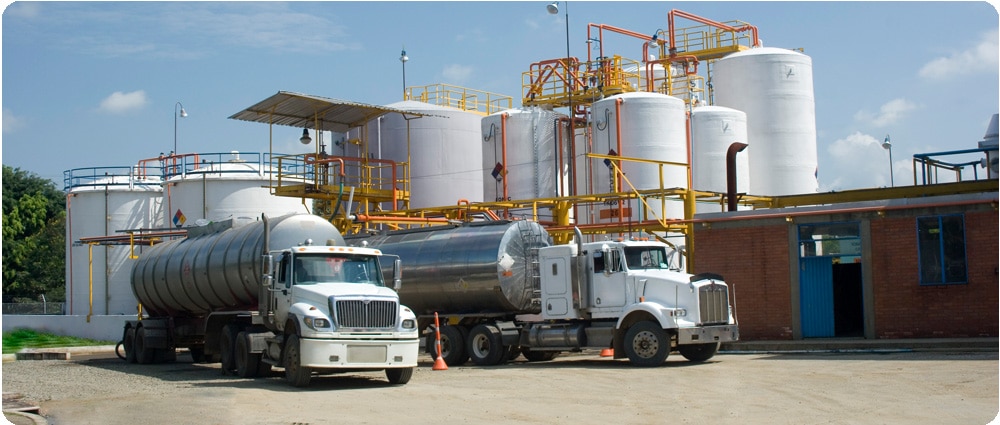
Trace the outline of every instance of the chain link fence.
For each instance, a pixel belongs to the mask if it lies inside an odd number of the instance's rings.
[[[2,313],[12,315],[61,315],[65,314],[66,303],[60,302],[31,302],[27,303],[2,303]]]

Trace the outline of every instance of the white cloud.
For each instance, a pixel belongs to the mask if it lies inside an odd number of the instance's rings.
[[[2,133],[8,133],[13,132],[21,128],[25,125],[26,121],[24,118],[14,115],[12,111],[7,108],[3,108],[2,113]]]
[[[855,114],[854,118],[859,121],[869,123],[878,127],[884,127],[899,122],[908,112],[917,108],[917,105],[902,98],[898,98],[890,101],[881,106],[878,113],[874,114],[864,110],[859,111]]]
[[[41,5],[36,2],[25,2],[13,2],[9,4],[3,12],[4,17],[13,17],[30,19],[35,18],[41,15]]]
[[[474,68],[470,66],[456,64],[452,64],[446,66],[442,72],[442,74],[445,80],[454,82],[456,84],[464,84],[469,78],[472,75]]]
[[[148,103],[144,90],[138,90],[129,93],[115,92],[100,102],[99,110],[115,114],[127,113],[133,110],[140,109]]]
[[[890,175],[888,157],[888,151],[882,148],[880,139],[870,135],[856,132],[846,137],[835,141],[826,149],[829,155],[820,167],[820,175],[821,191],[841,190],[890,186]],[[823,176],[831,176],[834,181],[827,181]]]
[[[918,75],[923,78],[932,79],[941,79],[984,72],[996,72],[1000,61],[1000,46],[998,42],[1000,35],[996,29],[984,34],[976,45],[966,50],[958,51],[947,57],[935,58],[923,66],[919,71]]]

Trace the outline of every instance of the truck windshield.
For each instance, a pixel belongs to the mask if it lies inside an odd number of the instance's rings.
[[[296,256],[294,264],[295,284],[309,284],[337,282],[372,284],[379,286],[385,286],[376,257],[361,255],[339,255],[335,256],[323,254],[301,254]]]
[[[664,269],[668,268],[666,253],[662,247],[648,246],[631,246],[625,248],[625,256],[628,269]]]

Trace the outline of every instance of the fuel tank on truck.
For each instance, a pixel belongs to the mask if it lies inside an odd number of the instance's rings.
[[[551,238],[546,230],[538,223],[527,221],[497,221],[469,223],[455,226],[441,226],[401,231],[349,240],[355,246],[367,241],[369,247],[378,249],[387,254],[399,256],[404,265],[403,284],[399,292],[401,302],[411,308],[419,315],[438,313],[460,314],[465,313],[540,313],[540,300],[537,264],[537,248],[551,245]]]
[[[264,251],[264,225],[262,220],[246,220],[237,222],[231,219],[203,226],[188,228],[188,237],[158,244],[142,253],[133,268],[131,278],[132,291],[150,316],[199,316],[215,311],[255,310],[258,306],[258,290],[262,282],[262,255]],[[339,231],[330,223],[318,216],[306,214],[293,214],[266,220],[270,228],[270,249],[284,249],[297,246],[310,239],[317,245],[344,245],[344,240]]]

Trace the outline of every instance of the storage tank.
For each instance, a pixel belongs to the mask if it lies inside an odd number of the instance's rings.
[[[692,188],[696,190],[723,193],[728,192],[727,175],[727,153],[733,143],[747,143],[748,132],[746,114],[734,109],[717,106],[703,106],[694,108],[691,114]],[[736,156],[736,192],[748,194],[750,185],[748,151],[753,148],[748,148]],[[724,211],[724,205],[717,202],[712,204],[702,203],[697,204],[697,213]]]
[[[482,119],[482,141],[483,197],[486,202],[558,197],[568,195],[570,154],[568,122],[560,121],[565,115],[538,108],[512,109],[490,115]],[[551,219],[551,212],[538,212],[542,219]],[[516,216],[520,213],[531,214],[531,209],[524,211],[509,211]]]
[[[132,269],[131,286],[136,296],[150,316],[199,316],[215,311],[257,309],[258,291],[262,283],[262,256],[264,249],[264,230],[263,221],[231,219],[189,229],[187,238],[169,241],[156,245],[142,253]],[[269,219],[271,249],[282,249],[297,246],[310,238],[314,244],[344,245],[343,238],[334,226],[320,217],[307,214],[297,214]]]
[[[483,201],[482,151],[480,129],[482,116],[453,108],[414,101],[401,101],[386,106],[392,108],[428,114],[418,118],[394,113],[383,116],[381,122],[381,158],[398,162],[410,162],[410,208],[415,208],[456,205],[461,198],[475,203]],[[377,119],[368,124],[368,135],[376,134]],[[369,136],[369,152],[377,157],[372,141]]]
[[[596,102],[591,106],[592,153],[688,164],[685,106],[684,102],[678,98],[656,93],[636,92],[612,96]],[[624,192],[633,191],[628,182],[638,190],[661,188],[660,167],[656,164],[628,161],[622,161],[621,166],[627,180],[622,179],[618,190]],[[683,203],[678,199],[668,199],[663,206],[660,198],[648,200],[651,210],[646,210],[642,203],[632,199],[625,207],[623,220],[645,220],[658,218],[683,218]],[[612,192],[610,161],[592,158],[589,162],[589,181],[577,184],[579,188],[585,188],[592,194]],[[608,200],[604,204],[591,207],[588,215],[579,220],[584,223],[619,222],[618,205],[616,200]],[[687,172],[684,166],[666,165],[662,168],[663,188],[687,188]]]
[[[754,195],[777,196],[817,192],[818,188],[815,107],[811,57],[798,52],[776,48],[755,48],[729,55],[717,61],[714,66],[714,93],[715,105],[728,107],[745,112],[747,117],[748,142],[752,147],[747,150],[750,170],[750,193]]]
[[[144,175],[131,166],[115,167],[92,167],[64,171],[66,197],[66,289],[67,315],[91,314],[110,315],[137,313],[137,301],[129,289],[130,249],[127,238],[124,244],[92,246],[76,244],[81,238],[108,236],[127,236],[122,230],[162,228],[162,190],[160,177]],[[91,285],[93,289],[93,310],[91,310]]]
[[[231,217],[252,219],[261,215],[278,216],[294,213],[311,213],[312,200],[292,197],[281,197],[272,195],[268,186],[272,178],[270,165],[263,161],[264,155],[259,153],[241,153],[234,151],[227,153],[204,153],[185,156],[177,172],[168,171],[164,192],[166,208],[164,222],[173,227],[182,227],[185,223],[189,225],[199,220],[212,221],[224,220]]]
[[[454,313],[540,313],[539,285],[537,279],[537,248],[551,245],[551,239],[545,229],[537,223],[529,221],[495,221],[470,223],[459,226],[440,226],[395,232],[364,238],[349,238],[348,242],[357,245],[367,242],[369,247],[379,249],[385,254],[398,255],[404,264],[403,284],[399,293],[402,302],[420,315],[433,314],[436,310]]]

